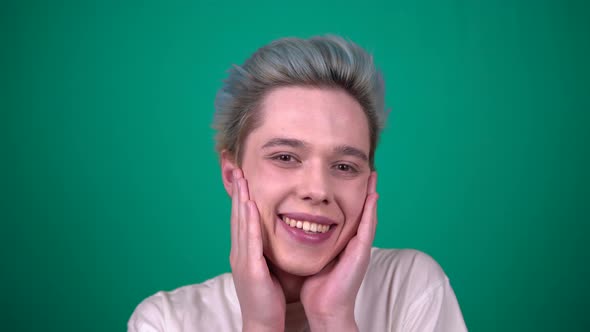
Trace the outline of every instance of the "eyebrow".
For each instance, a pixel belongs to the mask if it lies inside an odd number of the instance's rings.
[[[357,148],[350,146],[346,145],[342,145],[335,148],[334,147],[334,151],[338,154],[355,157],[360,159],[364,161],[368,161],[368,156],[361,150]]]
[[[287,138],[273,138],[267,142],[262,146],[262,150],[263,149],[279,146],[286,146],[294,148],[299,148],[306,147],[308,144],[303,141],[297,139]]]

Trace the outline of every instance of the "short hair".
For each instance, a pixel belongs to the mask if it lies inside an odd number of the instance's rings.
[[[261,119],[259,109],[264,98],[273,88],[288,86],[307,86],[325,88],[341,88],[358,101],[364,111],[369,124],[370,142],[369,165],[374,169],[374,155],[380,133],[384,126],[386,118],[384,106],[384,83],[381,72],[376,68],[372,56],[359,46],[351,41],[332,35],[312,37],[308,39],[294,38],[284,38],[276,40],[258,50],[240,66],[234,65],[230,71],[215,99],[215,113],[213,127],[216,131],[216,150],[220,153],[226,149],[239,165],[242,159],[242,146],[249,133],[261,124]]]

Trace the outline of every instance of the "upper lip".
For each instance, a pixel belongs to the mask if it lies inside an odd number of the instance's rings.
[[[279,214],[279,216],[284,217],[286,217],[300,221],[307,221],[319,224],[329,225],[336,224],[334,220],[327,217],[315,215],[313,215],[305,213],[298,213],[294,212],[292,213],[283,213]]]

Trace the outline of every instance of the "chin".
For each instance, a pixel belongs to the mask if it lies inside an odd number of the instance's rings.
[[[303,257],[278,257],[274,256],[269,258],[274,266],[282,271],[290,274],[295,276],[306,277],[314,275],[320,272],[320,271],[330,262],[322,259],[316,259],[311,261]]]
[[[319,265],[311,266],[307,264],[291,264],[284,266],[280,266],[281,269],[286,272],[293,275],[304,277],[306,277],[314,275],[320,272],[325,266],[325,264],[323,265]]]

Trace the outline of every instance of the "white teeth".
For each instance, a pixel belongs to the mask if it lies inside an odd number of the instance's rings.
[[[304,221],[303,224],[303,230],[305,231],[309,231],[310,229],[310,223],[308,221]]]
[[[330,226],[328,225],[319,224],[307,221],[301,221],[292,219],[287,217],[283,217],[283,221],[288,225],[291,227],[302,229],[307,232],[314,233],[323,233],[327,232],[330,228]]]

